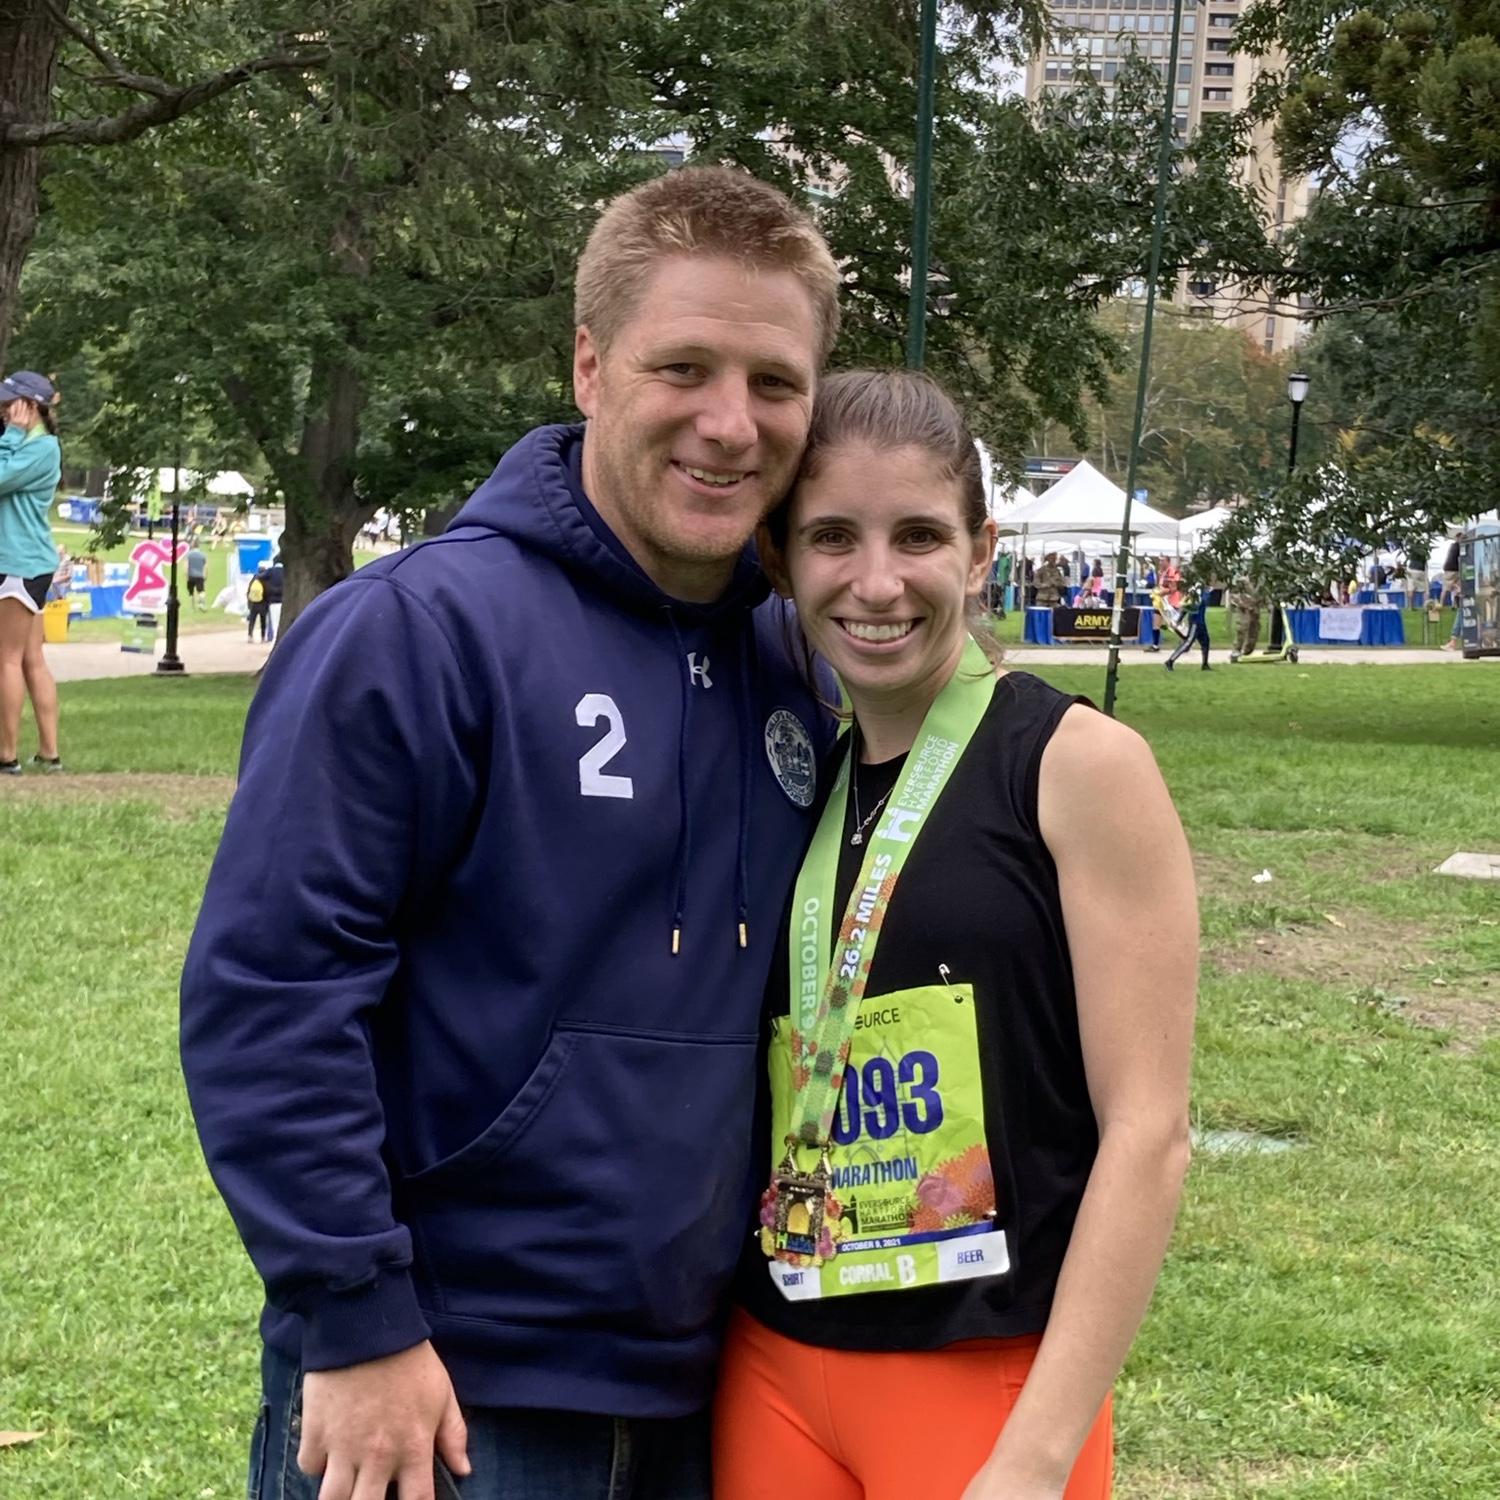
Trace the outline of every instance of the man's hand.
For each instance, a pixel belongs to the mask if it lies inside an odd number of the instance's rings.
[[[435,1453],[459,1477],[469,1474],[466,1428],[446,1370],[428,1341],[397,1354],[341,1369],[306,1373],[303,1386],[302,1435],[296,1462],[304,1474],[324,1476],[318,1500],[385,1500],[388,1485],[395,1482],[400,1500],[434,1500],[433,1474]]]

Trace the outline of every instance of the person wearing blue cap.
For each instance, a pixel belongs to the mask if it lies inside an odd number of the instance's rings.
[[[0,537],[0,774],[20,775],[19,742],[20,722],[26,694],[30,692],[36,713],[40,746],[33,763],[45,771],[62,769],[57,746],[58,709],[56,687],[42,651],[41,611],[59,559],[49,528],[48,512],[61,477],[61,460],[53,410],[58,395],[51,381],[36,372],[20,371],[0,381]]]

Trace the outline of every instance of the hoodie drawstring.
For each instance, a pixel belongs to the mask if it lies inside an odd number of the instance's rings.
[[[744,619],[742,649],[740,653],[740,691],[736,705],[740,750],[740,795],[736,885],[738,943],[742,950],[748,948],[748,853],[750,814],[750,787],[753,770],[753,749],[751,741],[754,730],[754,716],[750,709],[754,702],[754,676],[758,674],[758,652],[754,620],[747,614]]]
[[[748,948],[748,856],[753,758],[751,736],[753,729],[753,684],[759,662],[754,623],[747,614],[743,625],[735,709],[740,748],[738,830],[735,878],[736,921],[738,945],[741,950]],[[678,760],[679,833],[676,856],[677,876],[670,948],[674,956],[680,954],[691,846],[691,827],[687,761],[693,693],[690,671],[686,670],[685,644],[673,610],[668,606],[665,611],[674,639],[681,692],[681,711]]]
[[[685,671],[686,657],[682,635],[671,607],[667,606],[665,612],[673,633],[675,645],[675,667],[681,686],[681,710],[678,759],[679,833],[676,859],[678,872],[672,923],[671,950],[674,956],[679,954],[683,924],[691,834],[689,801],[687,786],[687,750],[692,698],[690,675]]]

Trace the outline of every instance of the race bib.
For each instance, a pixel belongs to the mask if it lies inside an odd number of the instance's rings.
[[[860,1008],[832,1138],[832,1196],[838,1201],[844,1236],[834,1257],[821,1267],[795,1267],[774,1259],[767,1265],[782,1296],[793,1300],[901,1289],[1004,1274],[1010,1265],[1004,1231],[997,1226],[995,1190],[986,1139],[973,987],[937,985],[866,998]],[[773,1160],[794,1128],[789,1017],[780,1017],[774,1025],[769,1053]]]

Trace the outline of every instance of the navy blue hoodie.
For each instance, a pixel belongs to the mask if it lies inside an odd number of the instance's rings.
[[[748,1221],[758,1012],[787,892],[806,840],[816,758],[826,742],[817,707],[791,659],[779,606],[748,559],[714,606],[673,603],[645,575],[589,506],[579,480],[580,428],[539,428],[513,448],[444,535],[372,564],[315,601],[275,650],[248,719],[239,782],[183,974],[182,1051],[189,1092],[209,1165],[266,1286],[265,1340],[311,1369],[347,1366],[432,1337],[464,1402],[649,1416],[687,1413],[707,1400],[721,1307]]]

